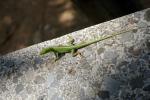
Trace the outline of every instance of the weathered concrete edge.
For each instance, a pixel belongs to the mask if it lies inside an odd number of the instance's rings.
[[[131,17],[132,16],[134,16],[140,12],[144,12],[146,10],[150,9],[149,7],[148,9],[147,9],[140,11],[124,16],[108,21],[92,26],[76,31],[60,37],[50,40],[45,41],[37,44],[35,44],[26,48],[25,48],[11,52],[5,55],[0,56],[1,57],[9,57],[7,56],[11,57],[25,55],[28,56],[39,56],[39,53],[42,49],[43,48],[55,45],[64,44],[67,42],[68,37],[67,37],[68,35],[72,36],[75,40],[75,41],[80,43],[80,41],[86,37],[89,38],[93,37],[92,36],[93,31],[95,31],[95,33],[99,35],[104,34],[102,33],[106,31],[106,26],[104,25],[107,25],[107,28],[113,27],[115,27],[111,29],[116,29],[111,32],[114,32],[115,30],[118,31],[125,27],[126,26],[122,24],[124,23],[125,24],[128,22],[125,20],[120,20],[123,19],[127,19]],[[114,24],[114,23],[118,24],[118,21],[120,21],[120,25],[114,26],[111,25],[111,23]],[[96,33],[96,30],[99,29],[103,32],[101,33]],[[128,27],[127,25],[126,27]],[[105,34],[107,34],[106,32]]]

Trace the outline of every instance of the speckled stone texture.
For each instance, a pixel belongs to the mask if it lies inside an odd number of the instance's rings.
[[[96,43],[79,50],[83,56],[79,56],[74,57],[70,54],[66,54],[60,59],[56,62],[54,62],[54,54],[50,53],[40,57],[39,53],[42,48],[54,45],[64,44],[67,43],[68,38],[67,35],[61,37],[56,39],[37,44],[27,48],[10,53],[6,55],[0,57],[0,100],[150,100],[150,35],[150,27],[146,26],[150,26],[150,9],[145,10],[116,19],[100,24],[86,28],[82,30],[68,34],[75,39],[75,43],[79,43],[88,40],[96,38],[100,36],[111,34],[118,31],[126,29],[132,26],[144,27],[146,28],[140,28],[112,38],[101,42]]]

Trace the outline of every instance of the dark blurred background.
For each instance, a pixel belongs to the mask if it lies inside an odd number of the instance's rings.
[[[0,55],[5,54],[9,52],[23,48],[46,40],[55,38],[74,31],[93,25],[106,21],[125,15],[150,7],[150,0],[0,0]]]

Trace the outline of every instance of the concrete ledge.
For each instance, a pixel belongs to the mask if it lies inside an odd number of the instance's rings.
[[[30,47],[16,51],[0,57],[0,100],[104,100],[108,99],[113,100],[131,100],[135,99],[146,100],[150,99],[150,62],[150,28],[149,27],[145,28],[142,28],[135,31],[132,31],[104,41],[96,43],[79,50],[82,53],[83,57],[77,56],[72,58],[71,54],[67,54],[60,59],[56,62],[53,61],[54,57],[53,52],[43,56],[38,56],[41,49],[49,46],[63,44],[67,43],[68,38],[67,35],[63,36],[62,37],[34,45]],[[115,19],[110,21],[86,28],[82,30],[68,34],[73,37],[77,43],[95,38],[102,35],[107,35],[117,31],[123,30],[131,26],[136,25],[140,27],[145,27],[150,25],[150,8],[142,11]]]

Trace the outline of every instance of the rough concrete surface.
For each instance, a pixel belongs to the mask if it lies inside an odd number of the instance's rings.
[[[139,27],[147,27],[145,28],[141,28],[112,38],[101,42],[96,43],[79,50],[82,54],[82,56],[77,56],[73,58],[71,54],[67,54],[60,59],[56,62],[54,62],[54,54],[50,53],[43,56],[39,56],[39,52],[44,48],[49,46],[63,44],[67,43],[68,38],[67,35],[63,36],[62,37],[34,45],[30,47],[16,51],[0,57],[0,100],[149,100],[150,98],[150,45],[150,28],[146,26],[150,25],[150,8],[142,11],[115,19],[110,21],[86,28],[82,30],[68,34],[75,39],[75,43],[78,43],[95,38],[106,35],[122,30],[135,25]]]

